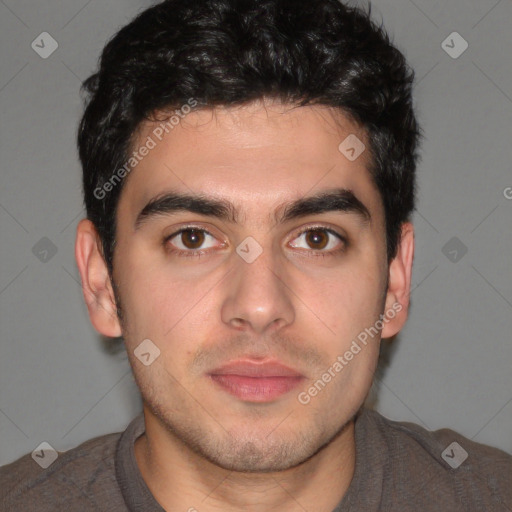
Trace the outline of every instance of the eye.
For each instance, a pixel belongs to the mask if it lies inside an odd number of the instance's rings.
[[[196,227],[185,227],[167,237],[164,241],[166,244],[170,244],[174,249],[170,249],[174,252],[183,253],[187,252],[193,254],[215,246],[211,242],[215,240],[214,236],[204,229]],[[204,245],[209,238],[209,245]]]
[[[186,226],[168,236],[164,240],[164,245],[170,245],[169,251],[180,256],[191,257],[200,257],[210,251],[208,250],[215,247],[215,237],[205,229],[195,226]],[[303,239],[306,245],[302,245],[294,243],[290,243],[292,248],[306,249],[310,256],[333,256],[340,252],[344,251],[348,243],[345,237],[333,230],[324,226],[315,226],[304,230],[297,235],[293,240]],[[221,247],[225,245],[220,243]]]
[[[319,226],[321,227],[311,227],[301,232],[294,240],[297,240],[303,238],[305,245],[289,244],[295,248],[312,249],[315,251],[319,251],[322,253],[336,253],[344,249],[347,243],[346,238],[332,229]],[[336,248],[339,244],[342,247]]]

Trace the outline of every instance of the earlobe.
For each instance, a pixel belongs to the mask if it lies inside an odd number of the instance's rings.
[[[117,316],[117,308],[108,270],[101,251],[101,241],[94,225],[89,219],[83,219],[78,223],[75,246],[75,256],[82,283],[82,289],[87,306],[91,322],[97,331],[101,334],[108,337],[120,337],[122,332],[119,320]]]
[[[392,261],[389,266],[389,280],[384,314],[386,315],[387,319],[384,323],[381,335],[382,338],[388,338],[393,336],[401,330],[405,324],[408,315],[412,269],[414,254],[414,227],[412,223],[408,222],[402,224],[401,237],[396,257]]]

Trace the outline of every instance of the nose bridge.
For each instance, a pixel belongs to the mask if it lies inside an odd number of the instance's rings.
[[[270,247],[263,248],[254,238],[248,236],[237,248],[233,258],[234,268],[228,283],[228,290],[222,308],[222,320],[233,327],[251,329],[260,333],[272,326],[283,326],[293,322],[294,318],[294,311],[289,290],[284,282],[283,268],[279,263],[279,255],[273,254]]]

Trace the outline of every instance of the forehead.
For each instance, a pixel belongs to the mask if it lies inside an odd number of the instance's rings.
[[[143,123],[135,136],[132,150],[137,151],[144,146],[150,147],[128,176],[118,208],[118,215],[130,215],[130,211],[138,211],[154,198],[171,190],[186,193],[205,193],[212,197],[230,200],[246,220],[258,217],[259,221],[276,205],[329,188],[342,187],[353,191],[365,204],[375,219],[382,215],[381,199],[368,171],[370,160],[369,145],[364,130],[338,111],[322,106],[297,107],[275,103],[256,102],[240,107],[222,107],[193,111],[179,118],[179,122],[162,135],[163,121]],[[340,145],[348,136],[350,141],[358,140],[367,147],[355,161],[346,157],[353,155],[340,150]]]

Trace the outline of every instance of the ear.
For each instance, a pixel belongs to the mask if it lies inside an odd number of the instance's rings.
[[[381,335],[382,338],[388,338],[393,336],[401,330],[405,323],[408,316],[412,268],[414,253],[414,227],[412,223],[407,222],[402,224],[401,237],[396,257],[391,262],[389,266],[389,278],[384,313],[388,319],[382,323],[384,324]]]
[[[82,283],[82,289],[87,306],[91,322],[97,331],[101,334],[108,337],[119,337],[122,333],[121,326],[118,318],[115,297],[105,261],[101,249],[101,240],[93,223],[87,219],[83,219],[78,223],[75,247],[75,256]]]

